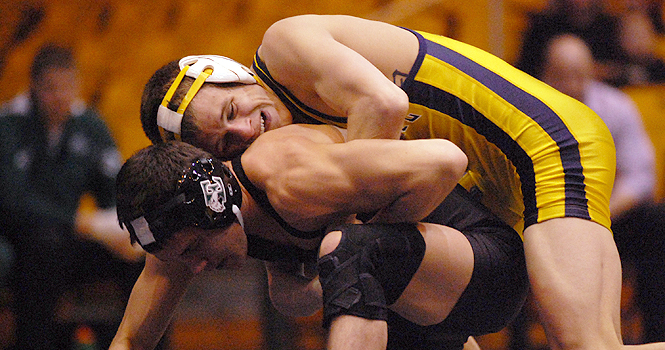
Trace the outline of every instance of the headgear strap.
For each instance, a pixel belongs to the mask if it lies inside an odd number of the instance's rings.
[[[187,171],[179,181],[176,191],[176,195],[165,203],[135,219],[129,220],[123,220],[123,224],[143,248],[150,253],[160,250],[168,239],[176,232],[188,226],[198,227],[204,229],[226,228],[237,221],[244,229],[244,223],[240,209],[242,202],[242,194],[239,184],[230,169],[221,162],[213,159],[201,158],[191,164]]]

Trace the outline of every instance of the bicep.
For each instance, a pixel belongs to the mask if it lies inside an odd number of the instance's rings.
[[[372,40],[359,39],[361,31],[376,32],[375,25],[386,26],[370,21],[360,21],[343,17],[300,16],[282,21],[274,25],[267,31],[262,45],[259,51],[275,79],[285,86],[308,105],[323,112],[348,118],[348,126],[351,139],[362,138],[398,138],[408,107],[408,96],[386,76],[394,71],[394,63],[376,62],[383,48],[378,44],[376,35]],[[392,53],[382,56],[397,56]]]

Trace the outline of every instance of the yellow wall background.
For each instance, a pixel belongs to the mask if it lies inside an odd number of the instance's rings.
[[[4,0],[0,6],[0,58],[5,59],[0,74],[0,101],[4,101],[27,89],[30,62],[39,46],[48,41],[69,45],[75,48],[82,73],[84,98],[98,108],[110,126],[125,159],[149,143],[140,128],[139,115],[140,96],[145,82],[153,72],[168,61],[192,54],[222,54],[249,65],[265,29],[272,23],[282,18],[305,13],[330,14],[346,14],[381,20],[403,26],[448,35],[490,51],[511,61],[516,55],[526,11],[542,7],[545,0],[461,0],[443,1],[421,0],[400,1],[378,0],[339,0],[333,1],[283,0],[157,0],[148,2],[131,0],[64,0],[34,1]],[[27,11],[41,11],[43,17],[36,29],[23,41],[17,44],[12,39],[16,25]]]

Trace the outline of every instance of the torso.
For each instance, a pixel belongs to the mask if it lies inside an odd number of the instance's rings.
[[[420,52],[414,66],[406,68],[400,66],[397,70],[409,71],[408,77],[399,83],[409,96],[410,110],[405,123],[404,138],[447,138],[457,145],[469,156],[469,173],[461,183],[468,188],[475,186],[484,191],[483,202],[500,217],[521,232],[523,226],[555,217],[574,216],[593,220],[609,227],[609,197],[613,180],[614,154],[612,139],[604,124],[591,110],[484,51],[444,37],[423,33],[414,35],[405,29],[393,28],[420,40]],[[295,121],[310,123],[327,123],[344,127],[347,118],[316,109],[322,102],[311,104],[300,100],[301,96],[291,90],[291,85],[281,82],[270,87],[274,90],[282,88],[283,101],[291,109]],[[270,74],[257,53],[255,65],[261,79],[270,84]],[[388,69],[383,59],[376,63],[384,73]],[[595,144],[594,148],[581,149],[580,145],[588,146],[592,140]]]

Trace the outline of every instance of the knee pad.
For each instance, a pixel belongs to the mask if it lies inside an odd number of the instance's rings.
[[[332,253],[323,256],[318,260],[319,276],[323,291],[323,326],[327,328],[336,316],[345,314],[378,320],[387,320],[387,307],[398,299],[419,267],[425,252],[425,242],[415,224],[366,224],[360,225],[348,224],[331,229],[342,232],[340,243]]]

